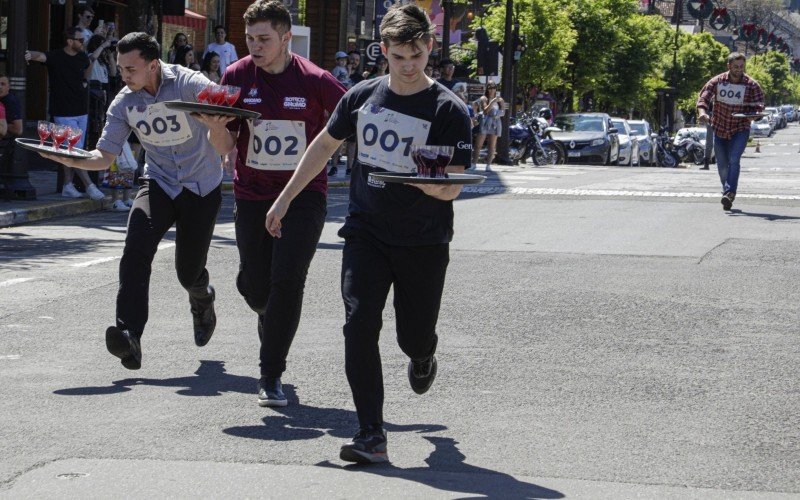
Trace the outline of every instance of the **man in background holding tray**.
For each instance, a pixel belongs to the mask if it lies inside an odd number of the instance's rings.
[[[180,100],[195,103],[197,93],[211,82],[201,73],[159,61],[160,48],[155,38],[145,33],[130,33],[117,43],[118,63],[125,86],[110,105],[102,135],[90,159],[75,159],[43,155],[70,167],[91,170],[106,170],[120,153],[131,131],[135,133],[146,151],[145,184],[139,191],[129,216],[124,251],[120,262],[115,325],[105,330],[108,351],[120,358],[123,366],[132,370],[140,368],[142,356],[140,341],[148,316],[148,296],[152,262],[160,241],[174,223],[176,227],[175,265],[180,283],[188,291],[196,345],[204,346],[212,336],[216,325],[214,305],[215,295],[206,266],[207,255],[221,201],[221,183],[220,152],[215,151],[207,137],[207,128],[202,122],[227,122],[231,117],[192,116],[166,107],[163,101]]]
[[[289,183],[267,214],[267,230],[277,237],[290,237],[296,229],[283,221],[292,200],[323,170],[330,155],[351,135],[356,135],[357,150],[350,188],[349,214],[339,235],[345,238],[340,286],[345,306],[345,367],[358,415],[360,430],[339,452],[342,460],[366,463],[387,461],[387,439],[383,424],[383,379],[378,341],[382,325],[382,313],[390,288],[394,287],[397,339],[403,352],[410,358],[407,373],[411,387],[418,395],[428,391],[436,375],[437,322],[449,256],[449,244],[453,235],[453,201],[458,195],[462,186],[450,185],[386,183],[369,178],[371,172],[413,173],[415,167],[410,154],[412,144],[455,146],[450,173],[462,173],[471,160],[471,126],[465,104],[448,89],[423,74],[432,48],[434,27],[425,11],[413,3],[390,8],[380,26],[382,52],[389,61],[390,75],[361,82],[347,92],[332,115],[325,130],[314,140]]]
[[[306,147],[325,126],[327,116],[333,111],[346,89],[331,75],[307,59],[290,52],[288,48],[291,37],[291,15],[283,2],[259,0],[249,6],[244,13],[246,42],[250,54],[228,67],[220,83],[242,87],[242,96],[236,106],[261,113],[261,120],[234,120],[226,126],[210,127],[209,137],[219,150],[227,152],[237,147],[234,182],[236,241],[240,257],[240,266],[236,285],[249,307],[258,315],[256,326],[260,343],[260,376],[258,388],[258,405],[263,406],[286,406],[288,401],[282,389],[281,375],[285,372],[287,357],[299,324],[306,276],[324,226],[327,209],[327,175],[317,175],[294,200],[288,210],[286,225],[292,228],[289,236],[281,240],[272,237],[265,229],[267,212],[296,169]]]
[[[732,116],[739,113],[749,114],[761,112],[764,108],[764,94],[758,82],[745,74],[746,59],[742,53],[732,52],[727,59],[728,71],[714,77],[705,84],[697,101],[698,124],[703,125],[710,123],[714,131],[714,150],[723,193],[721,201],[724,210],[730,210],[736,195],[740,170],[740,160],[749,139],[751,118]],[[713,115],[709,118],[708,111],[713,103]]]

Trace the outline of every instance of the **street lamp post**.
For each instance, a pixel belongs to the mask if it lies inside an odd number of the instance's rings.
[[[452,0],[442,0],[441,4],[443,12],[442,31],[442,39],[441,60],[445,59],[449,59],[450,33],[449,24],[450,26],[451,8]]]
[[[675,104],[678,93],[677,57],[677,53],[679,44],[680,24],[682,20],[683,0],[675,0],[675,15],[676,29],[675,33],[673,57],[672,78],[672,98],[669,102],[668,109],[668,126],[670,131],[674,131]]]
[[[512,28],[513,0],[506,0],[505,23],[504,36],[502,78],[501,82],[502,88],[502,97],[508,103],[510,99],[513,103],[512,72],[513,47]],[[496,163],[502,165],[511,165],[512,163],[509,157],[509,113],[505,112],[501,120],[502,126],[502,132],[497,143],[497,156]]]

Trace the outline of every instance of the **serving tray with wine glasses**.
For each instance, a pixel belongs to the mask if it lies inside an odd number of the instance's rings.
[[[71,151],[69,150],[67,145],[61,145],[60,149],[55,149],[52,144],[40,144],[40,140],[27,138],[16,138],[15,142],[25,149],[41,153],[51,154],[55,156],[72,158],[75,159],[87,159],[93,156],[90,152],[79,148],[73,147]]]
[[[216,115],[230,116],[248,119],[256,119],[260,117],[260,113],[253,111],[221,105],[173,100],[175,101],[165,101],[164,104],[167,108],[192,113],[198,113]]]
[[[451,173],[445,174],[445,177],[436,177],[420,176],[416,173],[373,172],[369,174],[371,179],[388,183],[417,184],[430,184],[449,185],[472,184],[480,184],[486,180],[486,176],[471,174],[463,174]]]

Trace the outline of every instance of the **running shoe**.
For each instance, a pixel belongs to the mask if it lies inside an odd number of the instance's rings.
[[[387,443],[387,435],[385,430],[379,426],[372,426],[374,427],[360,429],[351,441],[341,447],[340,458],[345,461],[364,464],[375,463],[388,462]]]
[[[191,311],[193,317],[194,335],[196,345],[202,347],[208,343],[214,332],[217,322],[214,305],[215,293],[213,286],[209,285],[208,290],[210,297],[210,302],[206,305],[202,305],[196,300],[190,297]]]
[[[140,336],[127,329],[121,329],[116,326],[109,326],[106,331],[106,343],[108,351],[115,356],[121,359],[121,364],[126,368],[132,370],[136,370],[140,369],[142,356],[140,344]]]
[[[258,404],[262,407],[283,407],[288,405],[288,401],[282,389],[282,386],[280,378],[270,377],[261,377],[259,384]]]
[[[414,392],[418,394],[423,394],[429,390],[435,378],[437,371],[437,361],[434,354],[429,358],[422,361],[410,361],[408,365],[408,376],[411,387]]]
[[[86,190],[86,192],[90,199],[95,200],[101,200],[105,198],[105,194],[94,184],[90,184]]]
[[[62,188],[62,192],[61,193],[62,197],[71,198],[82,198],[83,196],[72,183],[65,183]]]
[[[336,176],[338,172],[338,168],[336,166],[332,166],[328,172],[327,175],[330,177]]]
[[[733,201],[735,197],[735,194],[730,193],[726,193],[721,199],[721,203],[723,206],[723,210],[728,211],[730,211],[732,207]]]

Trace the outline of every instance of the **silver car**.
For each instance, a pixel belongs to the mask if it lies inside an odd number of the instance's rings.
[[[628,166],[639,165],[639,159],[640,149],[638,141],[626,119],[618,118],[611,118],[612,125],[618,130],[619,140],[619,157],[618,164]]]
[[[646,163],[650,166],[654,166],[657,162],[656,155],[656,141],[651,137],[652,131],[649,123],[645,120],[627,120],[632,132],[638,141],[639,147],[639,165]]]

